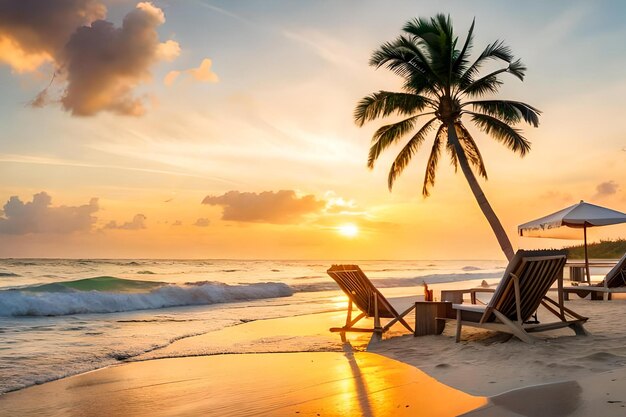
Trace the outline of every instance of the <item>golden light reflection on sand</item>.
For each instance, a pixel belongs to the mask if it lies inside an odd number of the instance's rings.
[[[72,415],[91,416],[114,415],[137,416],[283,416],[287,415],[314,416],[454,416],[487,404],[485,398],[472,396],[442,384],[413,367],[375,354],[326,352],[314,353],[227,355],[156,360],[126,364],[61,380],[9,394],[0,399],[0,415],[44,415],[51,416]]]

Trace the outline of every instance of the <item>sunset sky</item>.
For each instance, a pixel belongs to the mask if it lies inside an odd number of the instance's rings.
[[[429,199],[420,195],[428,151],[420,152],[389,193],[386,174],[399,146],[384,155],[371,172],[365,167],[371,134],[384,122],[372,122],[359,129],[351,117],[357,100],[379,89],[399,90],[403,81],[384,69],[375,70],[367,64],[372,50],[397,36],[406,20],[449,12],[457,34],[463,41],[474,16],[476,21],[474,54],[496,39],[504,40],[529,68],[524,82],[507,76],[499,97],[527,102],[543,111],[539,128],[524,127],[524,134],[532,143],[532,151],[523,159],[476,129],[472,131],[485,159],[489,180],[480,182],[516,247],[560,246],[560,241],[516,237],[517,225],[583,200],[626,212],[626,128],[623,122],[626,91],[626,3],[619,1],[444,1],[250,1],[174,0],[146,2],[119,0],[0,0],[0,257],[101,257],[331,259],[505,259],[465,180],[444,159]],[[591,232],[592,239],[626,236],[624,225]]]

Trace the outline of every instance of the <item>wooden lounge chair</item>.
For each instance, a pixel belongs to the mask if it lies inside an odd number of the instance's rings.
[[[419,301],[419,297],[404,297],[387,299],[377,289],[357,265],[334,265],[326,271],[336,282],[348,297],[349,302],[345,326],[338,328],[331,328],[330,332],[372,332],[381,335],[397,322],[401,324],[413,334],[413,330],[403,318],[415,308],[415,301]],[[354,327],[363,317],[374,317],[374,328],[360,328]],[[352,318],[353,303],[361,312],[356,317]],[[381,325],[381,318],[392,319],[385,326]],[[397,308],[402,312],[398,313]]]
[[[592,300],[611,300],[613,293],[626,293],[626,254],[624,254],[614,267],[610,270],[602,281],[595,285],[586,285],[567,287],[563,288],[565,300],[569,300],[569,294],[574,293],[583,298],[590,294]]]
[[[578,336],[586,334],[583,324],[588,319],[564,307],[562,292],[562,273],[566,258],[566,251],[527,251],[519,250],[509,264],[501,281],[487,305],[461,304],[453,304],[456,314],[456,342],[460,341],[462,325],[468,325],[512,334],[528,344],[536,340],[528,333],[567,327],[572,328]],[[559,320],[547,323],[528,322],[541,304]],[[545,295],[557,279],[559,288],[559,302],[555,301]]]

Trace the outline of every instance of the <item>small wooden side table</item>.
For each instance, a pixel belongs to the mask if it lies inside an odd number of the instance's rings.
[[[453,313],[452,306],[452,302],[448,301],[419,301],[415,303],[415,319],[414,336],[433,335],[438,335],[442,333],[445,327],[445,322],[444,318],[452,318]]]

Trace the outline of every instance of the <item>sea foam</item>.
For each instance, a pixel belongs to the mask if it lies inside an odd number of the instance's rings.
[[[110,313],[128,311],[192,305],[202,305],[291,296],[294,292],[287,284],[268,282],[243,285],[229,285],[221,283],[202,282],[191,285],[165,285],[147,292],[120,293],[93,290],[87,291],[59,291],[33,292],[26,289],[0,291],[0,316],[52,316],[93,313]]]

